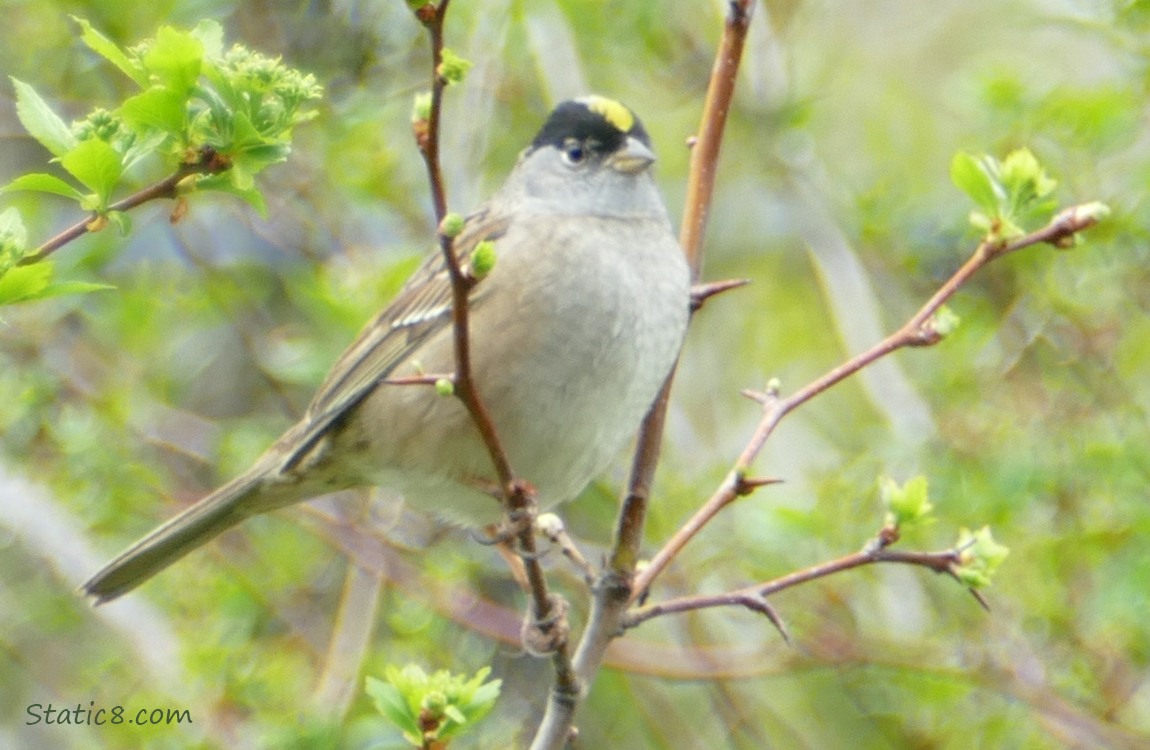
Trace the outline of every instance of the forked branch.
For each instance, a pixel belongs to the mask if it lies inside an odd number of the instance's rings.
[[[762,396],[763,417],[733,467],[715,492],[683,525],[635,578],[630,600],[636,601],[687,543],[724,508],[746,491],[746,471],[759,454],[781,420],[794,409],[881,358],[904,347],[931,345],[942,339],[942,333],[936,328],[934,316],[951,297],[980,270],[992,261],[1019,250],[1039,244],[1049,244],[1063,248],[1075,235],[1097,224],[1098,216],[1090,203],[1061,210],[1046,227],[1008,242],[984,242],[979,244],[970,257],[902,327],[869,349],[834,368],[789,396],[780,398],[770,394]]]

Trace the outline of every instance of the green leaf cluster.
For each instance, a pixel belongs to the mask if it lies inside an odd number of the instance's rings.
[[[1057,184],[1046,172],[1029,149],[1021,148],[1011,152],[1001,161],[989,155],[976,156],[963,152],[956,154],[951,163],[951,180],[972,199],[978,208],[970,213],[970,222],[987,236],[989,242],[1009,241],[1026,233],[1025,224],[1036,216],[1049,212],[1057,205],[1051,196]]]
[[[105,213],[125,171],[142,158],[156,153],[164,157],[170,167],[190,169],[207,147],[219,156],[210,168],[203,164],[202,172],[220,172],[201,182],[199,187],[239,193],[257,205],[263,205],[252,191],[252,177],[265,167],[287,159],[293,125],[313,117],[316,111],[307,105],[323,93],[314,78],[237,44],[225,52],[220,25],[213,21],[202,21],[190,32],[162,26],[155,37],[129,49],[121,48],[83,19],[75,19],[82,29],[81,40],[129,77],[142,89],[113,110],[97,108],[69,128],[29,84],[13,79],[21,124],[88,193],[53,175],[38,173],[16,178],[5,190],[33,190],[75,198],[85,210]]]
[[[995,573],[1009,553],[1009,549],[994,539],[989,528],[985,526],[974,532],[962,528],[956,547],[960,551],[961,563],[955,572],[961,582],[973,588],[988,587]]]
[[[438,742],[440,747],[445,746],[445,741],[457,736],[483,718],[494,706],[501,689],[501,680],[486,681],[491,671],[489,667],[482,668],[471,678],[441,670],[429,675],[420,666],[408,664],[402,670],[390,665],[385,670],[385,680],[368,677],[366,681],[366,692],[372,697],[379,712],[401,730],[405,739],[416,747],[427,747],[429,742]]]
[[[437,73],[448,85],[461,83],[469,70],[473,67],[473,62],[459,55],[449,48],[443,48],[442,53],[442,59],[437,68]]]
[[[929,498],[927,481],[925,477],[920,475],[915,477],[900,485],[888,476],[880,479],[880,496],[887,510],[885,524],[894,527],[901,527],[927,519],[934,507]]]
[[[240,196],[262,211],[265,204],[252,179],[263,169],[288,158],[293,126],[316,115],[311,103],[323,93],[314,78],[237,44],[224,51],[222,28],[215,21],[202,21],[190,32],[162,26],[154,38],[126,50],[95,29],[87,20],[77,18],[83,42],[135,82],[141,90],[114,109],[98,107],[69,126],[30,84],[13,78],[18,119],[31,136],[47,149],[70,180],[48,172],[25,173],[0,188],[0,192],[28,191],[56,195],[75,201],[81,210],[94,214],[86,229],[93,232],[113,222],[125,233],[130,227],[126,216],[112,201],[128,170],[146,157],[158,156],[175,175],[187,175],[177,186],[182,195],[194,188],[224,191]],[[52,285],[50,265],[34,270],[17,264],[36,261],[35,250],[28,247],[21,217],[5,212],[0,261],[0,304],[39,298],[47,294],[105,288],[101,285]]]

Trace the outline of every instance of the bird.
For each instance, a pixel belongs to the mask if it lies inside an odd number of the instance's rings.
[[[557,104],[490,200],[466,217],[451,249],[464,266],[480,243],[493,243],[495,264],[469,291],[471,376],[516,475],[534,489],[541,509],[573,499],[626,447],[675,365],[685,337],[690,308],[690,273],[651,169],[656,159],[647,129],[631,109],[612,98],[592,94]],[[221,533],[248,518],[324,494],[360,486],[385,486],[400,492],[408,505],[452,523],[474,528],[497,520],[502,514],[498,476],[474,422],[460,401],[425,385],[400,384],[430,373],[454,373],[452,286],[444,253],[435,251],[419,266],[388,306],[371,319],[332,367],[300,419],[239,475],[135,542],[83,583],[80,590],[98,604],[118,598]]]

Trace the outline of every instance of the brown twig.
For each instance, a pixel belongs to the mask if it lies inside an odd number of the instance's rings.
[[[517,479],[490,415],[476,387],[472,371],[469,329],[469,295],[477,280],[462,269],[454,248],[454,238],[440,230],[438,239],[451,282],[455,369],[453,379],[454,393],[467,410],[490,456],[504,495],[505,507],[515,529],[519,551],[523,559],[532,602],[531,613],[538,627],[554,635],[551,651],[557,677],[557,689],[577,693],[578,687],[569,659],[566,638],[565,605],[550,593],[539,559],[534,533],[535,492],[531,486]],[[437,220],[442,224],[447,212],[446,193],[439,156],[439,129],[442,98],[447,82],[440,74],[444,42],[444,23],[450,0],[425,5],[417,11],[417,16],[428,30],[433,62],[431,105],[425,132],[419,134],[418,143],[427,168]]]
[[[712,200],[719,153],[754,4],[749,0],[728,0],[724,29],[712,71],[704,104],[701,129],[692,147],[684,215],[681,225],[680,242],[692,271],[692,278],[698,279],[701,273],[703,258],[702,245]]]
[[[230,168],[232,162],[211,147],[205,146],[196,151],[192,160],[184,163],[171,175],[166,178],[108,206],[104,212],[96,213],[72,225],[42,244],[34,251],[26,255],[19,261],[18,265],[29,265],[43,260],[65,245],[89,232],[97,231],[107,223],[102,219],[104,214],[112,212],[124,212],[154,200],[176,198],[179,194],[179,184],[191,175],[204,175],[217,174]]]
[[[446,190],[439,157],[439,141],[440,121],[443,93],[448,82],[439,74],[444,44],[443,26],[450,0],[440,0],[438,4],[429,3],[418,10],[416,15],[428,31],[432,55],[432,77],[431,102],[425,134],[417,140],[428,172],[437,223],[441,222],[447,213]]]
[[[624,627],[631,628],[660,616],[717,607],[744,606],[766,614],[787,639],[786,631],[765,601],[768,596],[808,582],[847,570],[877,563],[899,563],[919,566],[956,577],[955,569],[961,562],[961,551],[953,549],[936,552],[923,552],[894,550],[880,545],[874,545],[862,550],[833,560],[796,571],[770,581],[717,595],[685,596],[632,609],[624,620]]]
[[[716,491],[670,539],[636,578],[631,598],[634,602],[690,540],[725,507],[738,497],[740,487],[744,486],[746,470],[758,455],[781,420],[794,409],[860,370],[892,352],[905,347],[930,345],[942,339],[933,324],[933,316],[975,273],[992,261],[1010,253],[1038,244],[1061,246],[1076,234],[1097,223],[1097,216],[1082,206],[1074,206],[1060,212],[1046,227],[1008,242],[982,242],[971,256],[901,328],[866,351],[852,358],[785,398],[769,397],[763,399],[764,413],[756,429],[730,472]]]
[[[632,583],[641,548],[649,495],[663,434],[670,388],[674,375],[672,371],[641,425],[627,489],[621,504],[607,568],[596,584],[588,621],[572,660],[580,682],[588,685],[603,660],[608,645],[620,632],[620,624],[633,591]],[[701,119],[702,125],[692,151],[685,208],[680,238],[694,281],[700,277],[702,264],[702,240],[712,199],[716,166],[753,5],[752,0],[729,0],[722,39],[713,68]],[[572,728],[580,694],[553,690],[542,722],[531,745],[532,750],[555,750],[566,743]],[[698,297],[699,304],[709,295]]]
[[[733,0],[729,4],[722,38],[713,68],[703,109],[700,131],[692,149],[688,179],[687,196],[680,234],[680,243],[688,260],[693,280],[699,277],[703,261],[702,241],[712,199],[718,156],[753,6],[751,0]],[[641,544],[641,533],[646,514],[646,504],[661,442],[671,379],[669,378],[641,428],[627,493],[622,508],[612,554],[611,573],[623,577],[629,589]],[[697,304],[709,297],[703,284]],[[736,286],[732,284],[723,288],[715,288],[712,293]]]

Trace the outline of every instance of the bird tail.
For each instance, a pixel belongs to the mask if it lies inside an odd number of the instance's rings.
[[[114,599],[126,593],[194,550],[251,515],[256,509],[250,500],[264,490],[260,474],[250,472],[238,477],[163,524],[133,544],[81,585],[81,591],[92,598],[97,605]]]

